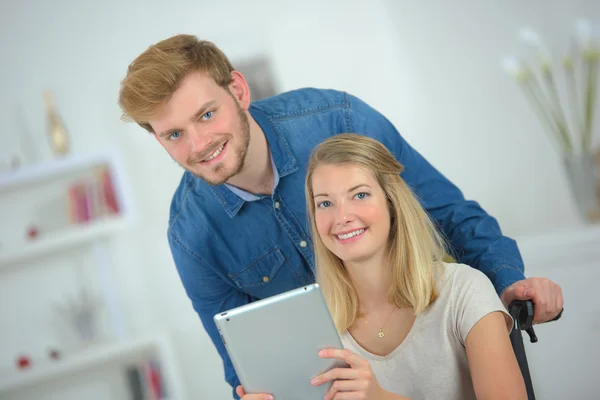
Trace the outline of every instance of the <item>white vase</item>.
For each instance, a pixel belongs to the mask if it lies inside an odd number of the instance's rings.
[[[600,161],[598,155],[593,153],[582,153],[584,154],[573,155],[565,157],[563,161],[566,174],[571,190],[572,195],[581,216],[585,221],[591,223],[600,221]]]

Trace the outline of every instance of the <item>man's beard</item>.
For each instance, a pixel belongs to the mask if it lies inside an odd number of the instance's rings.
[[[209,184],[214,186],[222,184],[234,176],[241,172],[245,164],[250,140],[250,129],[248,117],[242,108],[236,103],[237,113],[240,121],[239,128],[240,135],[239,137],[241,146],[237,150],[232,147],[228,147],[233,143],[227,143],[228,148],[227,151],[237,151],[234,155],[236,164],[233,170],[228,174],[216,179],[212,179],[180,164],[185,169],[191,173]],[[226,166],[222,162],[214,167],[213,166],[212,173],[218,176]],[[195,164],[201,160],[198,160],[190,164]]]

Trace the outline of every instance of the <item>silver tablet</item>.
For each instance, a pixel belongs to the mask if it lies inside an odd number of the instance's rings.
[[[343,348],[341,341],[318,284],[311,284],[214,315],[214,319],[241,383],[247,393],[268,393],[273,395],[276,400],[295,400],[322,399],[332,384],[330,383],[315,387],[309,383],[312,378],[330,369],[337,367],[348,367],[344,362],[331,359],[323,359],[318,356],[318,351],[325,348]]]

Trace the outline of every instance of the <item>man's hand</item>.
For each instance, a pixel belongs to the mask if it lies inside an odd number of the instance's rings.
[[[533,277],[516,282],[510,286],[502,293],[501,298],[507,308],[513,300],[533,300],[534,306],[534,317],[533,322],[536,324],[547,322],[553,319],[560,313],[563,308],[563,299],[561,287],[547,278]]]

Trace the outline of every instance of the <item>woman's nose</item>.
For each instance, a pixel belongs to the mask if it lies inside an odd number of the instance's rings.
[[[353,217],[353,215],[349,206],[343,203],[340,203],[337,209],[337,215],[336,222],[339,224],[343,224],[347,223],[351,221]]]

